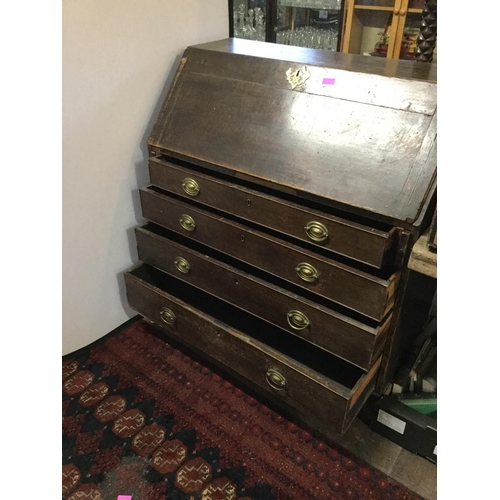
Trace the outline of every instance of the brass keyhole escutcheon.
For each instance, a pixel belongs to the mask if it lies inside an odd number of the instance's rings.
[[[189,273],[190,270],[190,266],[187,260],[181,257],[177,257],[174,261],[174,263],[178,271],[185,274]]]
[[[304,281],[309,282],[313,282],[317,280],[319,276],[318,271],[311,265],[307,263],[299,263],[295,269],[298,276]]]
[[[175,321],[176,317],[174,313],[171,309],[165,307],[161,310],[160,315],[161,319],[168,325],[173,325]]]
[[[266,379],[268,383],[273,389],[278,390],[285,390],[287,382],[285,377],[276,369],[270,367],[266,373]]]
[[[305,226],[305,230],[308,237],[312,240],[318,242],[322,242],[328,238],[328,230],[325,225],[319,222],[315,221],[311,221]]]
[[[185,192],[190,196],[196,196],[199,194],[200,190],[198,183],[193,179],[191,178],[185,178],[182,183],[182,187]]]
[[[182,214],[179,220],[180,225],[187,231],[194,231],[194,230],[196,226],[194,219],[190,216],[186,214]]]
[[[308,327],[310,323],[306,315],[300,311],[296,310],[292,310],[287,313],[287,319],[288,323],[293,329],[298,330],[302,330]]]

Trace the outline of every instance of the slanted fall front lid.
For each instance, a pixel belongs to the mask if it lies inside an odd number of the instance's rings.
[[[316,199],[329,199],[341,205],[395,220],[411,222],[416,219],[436,176],[436,138],[437,105],[435,69],[430,63],[390,60],[233,39],[187,48],[148,142],[152,146],[160,150],[233,171],[291,189]]]

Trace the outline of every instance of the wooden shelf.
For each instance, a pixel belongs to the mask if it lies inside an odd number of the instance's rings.
[[[429,238],[430,228],[418,239],[413,248],[408,263],[408,268],[412,270],[437,279],[437,253],[429,250],[427,244]]]
[[[354,5],[354,9],[359,10],[383,11],[389,12],[394,10],[394,6],[386,6],[388,7],[380,6],[359,5]]]

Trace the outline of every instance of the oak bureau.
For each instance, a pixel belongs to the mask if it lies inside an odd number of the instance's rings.
[[[279,406],[321,432],[344,432],[372,392],[381,393],[389,382],[414,333],[404,322],[410,270],[405,267],[412,245],[428,225],[436,203],[436,126],[437,108],[435,67],[429,63],[389,60],[232,39],[186,48],[148,141],[150,184],[139,190],[145,223],[135,230],[140,263],[125,274],[129,305],[168,336],[191,348]]]

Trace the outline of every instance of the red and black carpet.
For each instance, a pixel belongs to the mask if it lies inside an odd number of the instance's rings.
[[[115,500],[120,495],[132,495],[133,500],[187,500],[356,499],[412,500],[421,498],[339,447],[330,446],[296,424],[284,418],[233,384],[164,341],[150,325],[140,319],[91,349],[63,358],[63,499],[68,500]]]

